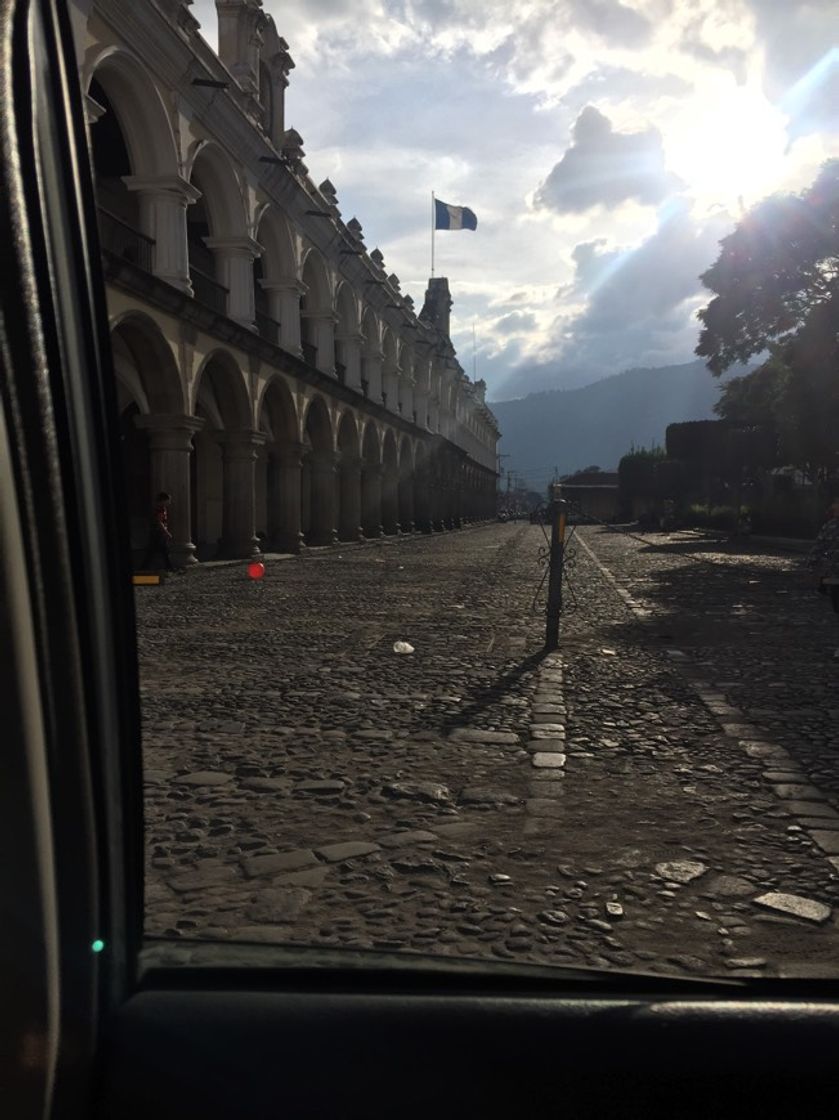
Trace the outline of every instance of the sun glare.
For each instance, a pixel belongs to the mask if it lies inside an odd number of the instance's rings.
[[[747,207],[774,190],[782,175],[787,138],[784,116],[756,90],[738,87],[694,105],[667,134],[667,156],[670,169],[684,181],[687,189],[700,201],[710,206],[716,204],[736,209],[741,203]]]

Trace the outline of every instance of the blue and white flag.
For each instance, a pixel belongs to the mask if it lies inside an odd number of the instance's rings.
[[[473,211],[466,207],[460,207],[447,204],[435,198],[435,230],[477,230],[477,219]]]

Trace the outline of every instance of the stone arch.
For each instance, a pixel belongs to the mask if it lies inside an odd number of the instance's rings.
[[[332,421],[324,398],[318,393],[308,401],[303,420],[303,462],[301,474],[301,523],[306,543],[314,545],[325,545],[333,543],[337,539],[336,526],[336,459]]]
[[[336,372],[340,383],[346,383],[349,370],[351,383],[357,388],[359,379],[356,368],[355,359],[358,352],[358,343],[357,338],[359,331],[358,302],[348,281],[342,281],[339,285],[336,296],[336,321],[335,350]]]
[[[382,403],[393,411],[396,411],[398,393],[397,380],[398,354],[398,345],[396,336],[391,327],[387,326],[383,330],[382,345],[383,360],[382,371]]]
[[[325,261],[317,250],[311,248],[304,254],[301,276],[303,288],[300,304],[301,327],[300,332],[304,361],[326,372],[334,372],[334,335],[332,289]]]
[[[299,417],[293,396],[284,378],[276,374],[267,383],[257,405],[258,429],[265,441],[257,450],[255,477],[255,521],[257,536],[266,540],[269,548],[275,551],[298,551],[300,546],[299,515],[300,484],[299,475]]]
[[[195,415],[204,421],[203,426],[194,439],[195,452],[192,458],[192,534],[200,560],[242,549],[246,542],[231,538],[237,535],[234,520],[234,505],[248,506],[253,513],[253,471],[249,488],[246,473],[237,466],[235,441],[252,428],[252,408],[244,375],[233,356],[225,349],[215,349],[204,359],[196,377],[193,398]],[[237,471],[243,476],[234,484]]]
[[[412,532],[414,528],[415,515],[414,508],[414,479],[415,475],[414,452],[412,443],[407,435],[403,435],[399,444],[398,491],[398,513],[400,528],[402,532]]]
[[[337,445],[339,454],[338,469],[338,536],[341,541],[354,541],[360,539],[362,532],[361,517],[361,481],[360,434],[355,415],[349,408],[343,412],[338,426]]]
[[[126,506],[128,513],[131,548],[136,560],[140,559],[148,539],[149,510],[154,494],[154,475],[149,436],[149,424],[173,426],[186,410],[182,382],[173,353],[157,323],[150,317],[139,312],[130,312],[114,320],[111,326],[111,342],[119,411],[119,430]],[[174,482],[167,478],[161,485],[172,486]],[[145,420],[150,415],[155,415],[156,421]]]
[[[201,194],[187,209],[187,246],[190,276],[196,299],[222,314],[232,314],[242,303],[242,292],[235,292],[236,309],[231,296],[238,280],[237,267],[241,253],[253,244],[248,235],[248,213],[239,178],[229,158],[217,144],[207,141],[196,146],[189,167],[190,184]]]
[[[117,379],[123,387],[131,390],[143,412],[170,413],[184,413],[186,405],[182,381],[174,355],[159,326],[151,317],[138,311],[130,311],[111,322],[111,340],[115,359],[119,356],[119,366],[125,369],[127,359],[135,371],[136,381],[129,385],[125,376],[121,377],[119,368],[116,369]]]
[[[430,453],[427,444],[420,440],[415,448],[414,459],[414,520],[416,529],[429,534],[433,529],[432,488],[432,477]]]
[[[288,281],[297,275],[297,267],[294,243],[285,217],[275,206],[268,204],[262,208],[258,216],[256,226],[256,239],[262,247],[261,263],[264,280],[273,282]]]
[[[361,332],[363,337],[360,367],[360,375],[361,387],[363,395],[377,401],[381,399],[381,338],[380,323],[372,308],[368,307],[363,312],[361,323]]]
[[[378,428],[372,420],[368,420],[364,429],[362,441],[362,475],[361,496],[363,533],[366,538],[379,538],[382,534],[382,467],[381,444]]]
[[[396,439],[392,429],[387,429],[383,440],[382,455],[383,474],[382,479],[382,520],[384,532],[390,536],[399,532],[398,486],[399,476],[398,453]]]
[[[109,49],[96,59],[90,69],[87,84],[88,94],[94,81],[103,89],[118,120],[130,156],[133,174],[145,176],[177,175],[179,171],[177,147],[170,117],[162,97],[148,70],[126,51],[119,49]]]

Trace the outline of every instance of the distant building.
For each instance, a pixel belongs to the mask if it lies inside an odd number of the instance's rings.
[[[303,139],[285,124],[284,98],[293,64],[287,45],[257,0],[217,0],[219,54],[206,44],[185,0],[71,0],[97,192],[133,541],[142,546],[151,495],[161,488],[171,492],[175,556],[182,564],[210,556],[248,557],[264,547],[283,550],[402,531],[454,528],[466,520],[495,516],[497,422],[485,402],[485,384],[465,376],[449,338],[450,295],[446,278],[431,279],[419,314],[376,248],[368,252],[359,220],[341,217],[335,188],[327,179],[316,187],[304,162]]]
[[[584,514],[597,520],[608,521],[614,520],[618,513],[618,473],[607,471],[579,472],[562,481],[561,486],[562,497],[573,504],[571,516]]]

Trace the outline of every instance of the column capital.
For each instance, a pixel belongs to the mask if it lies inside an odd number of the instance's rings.
[[[309,451],[307,459],[313,471],[327,473],[335,471],[339,460],[339,454],[333,450]]]
[[[197,201],[201,198],[201,192],[189,182],[180,175],[148,176],[129,175],[121,177],[128,190],[155,195],[169,195],[176,198],[186,206]]]
[[[259,279],[260,286],[264,291],[269,292],[277,291],[282,292],[291,292],[300,295],[304,294],[307,289],[305,285],[300,281],[293,277],[282,277],[276,280],[266,279]]]
[[[305,449],[304,444],[297,442],[285,442],[271,444],[268,450],[270,455],[278,461],[282,467],[301,467]]]
[[[261,245],[253,238],[246,236],[236,237],[204,237],[204,243],[212,250],[228,254],[235,257],[248,257],[252,260],[261,256],[263,250]]]
[[[137,428],[148,432],[151,446],[155,448],[190,451],[192,446],[192,437],[205,426],[204,418],[192,415],[178,414],[150,413],[134,416],[134,423]]]
[[[228,460],[241,459],[256,459],[258,447],[267,442],[267,436],[261,432],[249,429],[231,429],[218,432],[216,438],[223,448],[224,458]]]
[[[305,309],[301,311],[301,318],[317,321],[330,321],[334,324],[339,323],[339,317],[336,312],[329,308]]]

